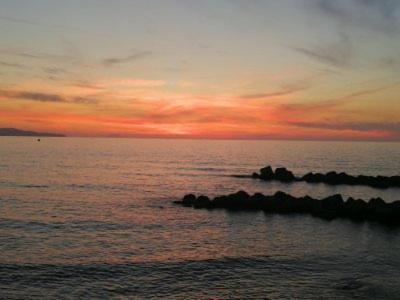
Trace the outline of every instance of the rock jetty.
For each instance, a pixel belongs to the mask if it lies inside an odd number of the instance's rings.
[[[201,209],[217,209],[240,210],[260,210],[269,213],[288,214],[295,213],[310,214],[314,216],[327,219],[344,218],[361,221],[375,221],[387,224],[400,225],[400,201],[396,201],[391,203],[387,203],[380,198],[372,198],[368,202],[358,199],[349,198],[345,201],[340,194],[333,195],[322,199],[315,199],[309,196],[299,197],[295,197],[281,191],[276,192],[274,195],[265,195],[258,193],[251,195],[244,191],[239,191],[233,194],[223,196],[219,196],[212,199],[204,195],[198,196],[191,194],[187,194],[181,200],[173,202],[179,205]]]
[[[290,171],[283,167],[273,170],[270,165],[261,169],[260,168],[260,173],[253,173],[251,177],[255,179],[258,179],[266,181],[270,181],[274,180],[286,183],[296,182],[319,183],[324,183],[330,185],[359,185],[368,186],[376,188],[381,188],[400,187],[400,176],[373,176],[359,175],[357,176],[349,175],[343,172],[339,173],[332,171],[325,174],[319,173],[308,173],[301,177],[297,177]]]

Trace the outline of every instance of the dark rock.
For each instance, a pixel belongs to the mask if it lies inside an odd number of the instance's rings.
[[[325,198],[321,200],[321,205],[324,210],[339,212],[340,211],[343,209],[344,203],[342,196],[339,194],[335,194],[337,195],[330,196]]]
[[[368,211],[368,204],[364,201],[360,199],[356,200],[350,197],[346,202],[345,201],[344,208],[345,214],[349,216],[354,218],[363,219]]]
[[[270,180],[274,179],[274,173],[271,167],[272,166],[268,166],[261,169],[260,168],[260,173],[259,178],[260,178],[264,180]]]
[[[323,183],[331,185],[337,185],[341,184],[352,185],[363,185],[378,188],[400,187],[400,176],[382,176],[378,175],[377,177],[361,175],[355,176],[349,175],[344,172],[339,173],[332,171],[325,174],[319,173],[308,173],[301,177],[295,177],[292,172],[284,168],[277,168],[274,172],[270,166],[261,169],[261,174],[253,173],[252,178],[259,178],[263,180],[275,180],[283,182],[304,181],[310,183]]]
[[[250,201],[249,203],[250,196],[247,192],[243,191],[239,191],[236,193],[228,195],[228,202],[226,208],[230,208],[234,209],[241,208],[250,208],[249,205]]]
[[[287,170],[286,168],[277,168],[275,171],[274,175],[274,179],[277,180],[284,182],[291,182],[296,180],[296,179],[292,172]]]
[[[185,206],[192,206],[193,204],[196,200],[196,196],[192,194],[188,194],[184,196],[182,200],[182,204]]]
[[[195,208],[206,208],[210,207],[211,202],[209,198],[207,196],[201,195],[195,201],[194,199],[193,206]]]
[[[260,178],[260,175],[258,173],[254,172],[255,173],[252,173],[251,177],[256,179]]]
[[[380,198],[373,198],[368,203],[360,199],[357,200],[350,198],[345,202],[340,194],[327,197],[321,200],[314,199],[308,196],[302,197],[295,197],[289,194],[279,191],[272,195],[267,196],[257,193],[251,196],[243,190],[229,195],[216,197],[212,200],[203,195],[198,197],[192,194],[185,195],[182,201],[174,201],[174,203],[186,206],[192,206],[196,208],[205,208],[209,209],[216,208],[222,208],[236,210],[258,209],[268,213],[278,213],[282,214],[293,213],[308,213],[314,216],[326,219],[331,219],[339,217],[360,221],[367,220],[377,221],[381,223],[400,226],[400,200],[387,204]]]
[[[389,213],[390,208],[382,199],[378,197],[379,198],[372,198],[368,203],[368,213],[375,218],[381,218],[385,215]]]
[[[255,193],[254,195],[250,196],[249,201],[248,199],[250,207],[254,209],[261,209],[265,200],[265,196],[263,194],[259,193]]]
[[[315,177],[314,173],[310,172],[311,173],[308,173],[304,175],[299,179],[302,181],[308,182],[312,183],[310,182],[315,182],[314,179],[314,175]]]

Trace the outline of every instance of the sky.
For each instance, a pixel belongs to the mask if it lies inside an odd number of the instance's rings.
[[[34,0],[0,0],[0,127],[12,127],[27,130],[63,133],[72,136],[139,137],[245,139],[362,140],[400,141],[400,0],[129,0]]]

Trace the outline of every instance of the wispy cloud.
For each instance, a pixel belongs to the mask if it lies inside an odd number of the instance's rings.
[[[104,59],[102,62],[103,65],[108,67],[109,66],[114,66],[114,65],[126,63],[139,60],[146,58],[152,54],[152,52],[148,51],[138,51],[136,52],[126,56],[119,57],[115,57]]]
[[[0,15],[0,20],[3,21],[7,22],[23,24],[31,26],[34,26],[46,29],[47,30],[52,31],[56,30],[57,31],[72,31],[77,34],[95,36],[106,37],[105,35],[94,32],[90,32],[81,28],[76,27],[57,24],[51,24],[40,21],[32,20],[21,18],[12,17],[8,16]]]
[[[321,63],[326,64],[330,66],[336,67],[343,68],[351,66],[353,55],[353,47],[351,41],[347,35],[341,34],[338,40],[334,42],[328,44],[310,47],[307,48],[303,47],[291,47],[293,50]]]
[[[57,67],[43,67],[42,70],[46,73],[51,75],[55,75],[62,74],[68,72],[65,69]]]
[[[336,19],[343,24],[353,25],[374,30],[377,30],[386,33],[392,33],[400,30],[399,23],[399,18],[400,2],[397,0],[348,0],[344,1],[320,0],[316,2],[316,3],[319,10]]]
[[[65,103],[89,104],[94,104],[98,103],[98,100],[88,97],[84,97],[76,96],[68,97],[58,94],[29,91],[4,90],[0,90],[0,98],[9,99],[18,99],[39,102]]]
[[[390,133],[396,137],[400,137],[400,122],[396,122],[392,123],[391,122],[385,123],[361,122],[347,122],[339,123],[335,121],[329,122],[312,122],[294,121],[292,122],[288,122],[288,124],[299,127],[308,128],[324,129],[333,130],[348,130],[369,132],[370,131],[382,131]]]
[[[66,102],[66,99],[59,95],[55,94],[43,93],[39,92],[21,91],[4,90],[0,90],[0,97],[1,97],[9,99],[22,99],[34,101],[45,102]]]
[[[11,68],[24,69],[27,67],[23,65],[18,63],[13,63],[4,61],[0,61],[0,66]]]
[[[305,114],[320,112],[325,112],[336,108],[342,105],[347,104],[352,101],[359,99],[359,97],[373,94],[378,93],[397,86],[400,85],[400,82],[396,82],[381,86],[375,88],[367,89],[356,92],[340,97],[317,102],[309,103],[299,103],[283,104],[278,107],[279,111],[285,112],[288,114],[298,115]]]
[[[303,83],[299,84],[287,84],[283,85],[280,89],[275,91],[262,93],[250,94],[242,95],[241,98],[246,99],[259,99],[270,98],[288,95],[307,89],[309,86]]]

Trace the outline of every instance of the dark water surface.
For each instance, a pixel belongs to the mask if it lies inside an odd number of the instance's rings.
[[[323,184],[296,183],[287,185],[231,177],[232,174],[249,174],[267,164],[287,167],[298,175],[311,171],[345,171],[350,174],[383,175],[400,175],[400,143],[235,141],[148,140],[128,139],[44,138],[39,143],[33,138],[0,137],[0,298],[84,298],[251,299],[286,299],[400,299],[400,230],[371,223],[356,223],[346,220],[325,221],[308,216],[287,216],[269,215],[259,212],[237,212],[197,210],[175,206],[170,203],[189,192],[213,196],[243,190],[268,194],[282,190],[297,196],[306,195],[321,197],[337,193],[364,199],[380,196],[388,202],[400,199],[400,189],[379,190],[367,187],[328,186]]]

